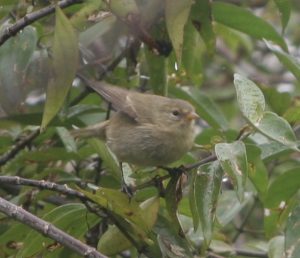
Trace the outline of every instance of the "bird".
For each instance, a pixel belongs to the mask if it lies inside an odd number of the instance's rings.
[[[73,131],[73,136],[78,137],[97,137],[106,142],[107,146],[114,154],[120,163],[124,162],[141,167],[155,166],[156,167],[168,165],[178,160],[192,148],[196,135],[196,128],[195,123],[199,116],[196,112],[194,107],[188,102],[184,100],[151,94],[137,92],[109,84],[105,82],[87,79],[85,76],[78,77],[87,85],[102,96],[111,106],[115,113],[107,120],[91,126]]]

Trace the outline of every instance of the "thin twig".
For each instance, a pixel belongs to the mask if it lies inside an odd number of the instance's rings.
[[[83,2],[83,0],[63,0],[55,4],[51,5],[26,15],[24,17],[17,21],[12,25],[6,28],[0,37],[0,46],[5,43],[8,39],[16,35],[16,34],[27,26],[40,19],[48,15],[49,14],[54,13],[56,5],[57,6],[61,8],[65,8],[74,4],[78,4]]]
[[[9,151],[0,156],[0,167],[5,164],[10,160],[13,158],[23,149],[35,139],[39,134],[40,130],[38,129],[29,134],[29,135],[25,137],[21,140],[16,143]]]
[[[24,224],[29,226],[35,230],[65,246],[69,248],[79,254],[85,257],[94,258],[106,258],[106,256],[98,252],[96,249],[89,246],[76,239],[70,235],[59,229],[52,224],[43,220],[28,212],[21,207],[9,202],[4,199],[0,197],[0,211],[10,217]]]

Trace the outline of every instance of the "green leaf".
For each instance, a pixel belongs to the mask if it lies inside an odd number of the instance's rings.
[[[120,182],[121,182],[121,171],[119,166],[115,158],[104,142],[95,138],[90,138],[92,139],[88,139],[88,143],[92,146],[101,159],[102,159],[108,170],[114,178]]]
[[[292,169],[282,174],[275,179],[269,187],[268,190],[265,202],[265,206],[269,208],[274,208],[278,207],[281,203],[281,202],[285,202],[289,200],[294,194],[296,194],[300,187],[300,172],[299,174],[300,168],[298,167],[293,169]]]
[[[54,117],[63,105],[65,99],[72,85],[72,82],[75,76],[78,60],[78,43],[77,38],[71,24],[68,19],[63,13],[57,5],[56,10],[56,22],[54,35],[53,50],[53,71],[54,77],[49,81],[47,89],[45,108],[41,126],[43,130]]]
[[[291,11],[291,1],[289,0],[274,0],[275,3],[280,13],[281,19],[282,29],[282,33],[283,33],[288,23],[290,17]]]
[[[211,1],[207,0],[196,0],[191,9],[191,18],[194,25],[199,32],[206,45],[209,54],[214,54],[215,50],[216,39],[214,31],[213,32],[212,20]]]
[[[245,77],[241,75],[237,74],[234,74],[234,84],[236,89],[237,97],[238,102],[240,109],[245,117],[252,123],[254,124],[258,122],[262,117],[265,109],[265,101],[264,96],[261,91],[256,85],[255,83],[249,80]]]
[[[67,204],[56,208],[51,211],[44,216],[43,215],[43,219],[53,224],[57,227],[76,238],[83,239],[84,235],[87,231],[89,227],[91,227],[99,221],[99,217],[93,214],[88,214],[87,216],[86,207],[82,204]],[[24,240],[24,249],[18,253],[20,257],[28,257],[36,255],[38,252],[42,252],[49,245],[53,244],[53,240],[46,237],[41,236],[41,234],[35,231],[31,230]]]
[[[66,128],[62,127],[57,127],[56,130],[67,151],[73,152],[77,152],[77,146],[75,141],[73,137],[72,137],[70,133]]]
[[[113,13],[118,17],[124,19],[129,19],[127,18],[131,15],[137,15],[139,12],[138,7],[135,1],[136,0],[110,0],[109,3],[109,7],[112,12]]]
[[[34,52],[36,48],[37,38],[37,33],[34,27],[30,26],[27,26],[20,32],[15,36],[11,38],[2,45],[0,49],[0,102],[3,109],[7,114],[18,113],[22,112],[21,103],[27,98],[27,94],[30,90],[31,85],[27,80],[25,74]],[[4,25],[1,31],[6,28]]]
[[[205,246],[208,246],[211,240],[213,232],[213,225],[215,220],[216,214],[216,207],[221,187],[221,182],[223,174],[219,161],[215,161],[215,162],[201,166],[197,171],[195,183],[195,195],[196,205],[199,215],[202,227],[205,240]]]
[[[281,46],[285,50],[287,50],[287,46],[284,40],[271,25],[262,19],[256,16],[250,11],[241,7],[235,5],[222,2],[212,2],[212,13],[215,20],[216,21],[227,26],[245,33],[256,38],[261,39],[266,39],[272,41],[277,44]]]
[[[282,236],[277,236],[273,238],[269,241],[268,252],[268,257],[271,258],[280,258],[284,257],[284,237]]]
[[[115,255],[130,248],[132,244],[120,230],[114,225],[109,227],[107,231],[103,234],[98,243],[97,249],[102,253],[106,255],[111,256]],[[154,225],[156,221],[158,213],[159,205],[159,198],[155,197],[147,200],[140,205],[143,213],[144,213],[145,222],[149,226],[150,230]],[[111,244],[113,241],[114,245]]]
[[[164,56],[160,56],[156,55],[148,49],[146,48],[144,51],[148,69],[150,79],[149,80],[149,84],[155,94],[162,95],[166,95],[167,93],[167,73],[166,60],[167,60]]]
[[[237,141],[233,143],[219,143],[215,145],[215,152],[218,159],[224,171],[230,176],[233,181],[236,192],[239,200],[242,201],[244,196],[244,189],[248,173],[248,167],[247,162],[246,149],[244,143],[240,141]]]
[[[166,4],[165,9],[166,22],[168,33],[170,38],[177,57],[178,67],[180,66],[181,62],[182,51],[184,34],[184,27],[187,21],[189,16],[190,10],[192,4],[192,0],[166,0],[165,3]]]
[[[300,215],[300,206],[298,201],[298,206],[292,211],[288,219],[286,227],[285,236],[286,240],[285,241],[285,252],[288,256],[288,258],[296,258],[300,257],[300,225],[299,221]]]
[[[294,75],[296,79],[300,82],[300,64],[298,60],[294,57],[287,53],[281,50],[277,47],[272,45],[266,41],[267,46],[276,56],[281,63]]]

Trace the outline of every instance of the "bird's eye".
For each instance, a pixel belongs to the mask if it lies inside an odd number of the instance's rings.
[[[172,110],[172,114],[175,116],[179,116],[179,114],[180,114],[178,110],[174,110],[173,112]]]

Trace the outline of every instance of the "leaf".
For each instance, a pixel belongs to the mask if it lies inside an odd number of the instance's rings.
[[[110,0],[109,3],[109,7],[112,12],[113,13],[118,17],[124,19],[128,19],[129,16],[130,18],[130,15],[138,15],[139,11],[136,3],[135,0]]]
[[[244,143],[240,141],[237,141],[233,143],[219,143],[215,145],[215,152],[218,159],[224,171],[230,176],[233,181],[236,192],[239,200],[242,201],[244,196],[244,189],[248,173],[247,157],[246,153],[246,149]]]
[[[264,135],[269,138],[295,150],[298,150],[295,135],[289,123],[283,118],[272,112],[265,112],[262,118],[259,122],[254,125],[257,130]]]
[[[62,127],[57,127],[56,130],[67,151],[73,152],[77,152],[77,147],[74,139],[71,135],[70,133],[66,128]]]
[[[206,45],[209,54],[214,54],[215,50],[216,39],[212,24],[212,19],[211,2],[208,0],[196,0],[192,6],[191,11],[191,18],[194,25],[199,32]]]
[[[234,74],[234,84],[236,89],[237,97],[238,102],[240,109],[245,117],[252,123],[254,124],[258,122],[262,117],[265,109],[265,100],[263,95],[261,91],[256,85],[256,84],[249,80],[247,78],[243,76],[238,74]]]
[[[103,141],[102,141],[95,138],[91,139],[88,139],[88,143],[93,147],[96,152],[103,161],[109,171],[114,178],[120,182],[121,182],[121,171],[116,160],[113,155]]]
[[[170,38],[177,57],[178,67],[179,67],[181,63],[182,49],[183,45],[184,27],[187,21],[189,16],[190,10],[192,4],[192,0],[165,0],[165,5],[166,3],[165,10],[166,22],[168,33]]]
[[[30,89],[31,84],[27,82],[25,76],[27,68],[30,63],[31,59],[36,48],[37,40],[37,33],[34,27],[30,26],[26,26],[20,33],[18,33],[15,37],[11,38],[2,45],[0,49],[0,102],[3,109],[7,114],[18,113],[22,112],[21,104],[26,98],[28,93]],[[2,30],[7,29],[4,25]]]
[[[288,23],[290,17],[291,11],[291,1],[289,0],[274,0],[275,3],[280,13],[281,19],[282,29],[282,33],[283,33]]]
[[[293,74],[298,81],[300,81],[300,64],[298,60],[294,57],[275,46],[266,41],[265,41],[267,46],[276,56],[281,63]]]
[[[269,208],[275,208],[279,206],[281,202],[285,202],[289,200],[294,194],[296,194],[300,187],[300,169],[299,167],[290,170],[282,174],[275,179],[269,187],[266,198],[265,202],[265,206]]]
[[[269,241],[268,253],[268,257],[271,258],[280,258],[284,257],[284,237],[282,236],[277,236],[273,238]]]
[[[52,210],[45,215],[43,219],[55,225],[55,226],[77,238],[82,238],[87,231],[89,227],[95,225],[95,223],[99,222],[100,218],[93,214],[89,214],[87,217],[86,208],[83,204],[67,204],[58,207]],[[28,257],[33,256],[42,251],[50,245],[53,244],[53,240],[46,237],[41,236],[41,234],[33,230],[31,230],[24,240],[24,249],[18,253],[19,257]]]
[[[44,129],[48,124],[55,116],[62,106],[70,88],[71,88],[73,79],[74,79],[77,67],[78,59],[78,45],[77,38],[71,24],[67,18],[63,13],[57,5],[56,10],[56,23],[54,35],[53,50],[53,78],[49,81],[47,89],[45,106],[44,113],[42,121],[41,129]]]
[[[199,215],[202,227],[205,240],[205,246],[208,246],[211,240],[213,231],[213,225],[215,220],[216,214],[216,208],[217,202],[220,192],[221,186],[221,182],[223,174],[219,161],[215,161],[215,162],[201,166],[197,171],[195,183],[195,195],[196,205]]]
[[[120,230],[114,225],[109,227],[107,231],[103,234],[98,243],[97,249],[102,253],[106,255],[111,256],[115,255],[130,248],[132,244]],[[154,225],[156,221],[158,213],[159,205],[159,198],[155,197],[147,200],[141,204],[141,208],[144,214],[145,221],[149,228],[151,229]],[[113,241],[114,245],[111,244]]]
[[[292,211],[288,219],[286,227],[285,236],[286,240],[285,241],[285,253],[287,258],[296,258],[300,257],[300,225],[299,221],[300,215],[300,206],[298,201],[298,206]]]
[[[150,79],[149,80],[149,84],[150,86],[153,90],[155,94],[162,95],[166,95],[167,93],[167,75],[166,58],[163,56],[158,56],[156,55],[146,48],[145,49],[144,51],[146,60]]]
[[[287,46],[284,40],[271,25],[262,19],[256,16],[250,11],[238,6],[231,4],[220,2],[212,2],[212,13],[215,21],[237,30],[259,39],[266,39],[272,41],[282,47],[287,52]]]
[[[143,212],[139,206],[137,202],[132,199],[130,200],[126,194],[117,190],[113,189],[105,188],[98,188],[95,193],[91,193],[80,189],[78,190],[96,203],[102,207],[121,217],[125,220],[129,221],[135,228],[140,229],[144,236],[149,230],[149,227],[145,221],[143,216]]]

